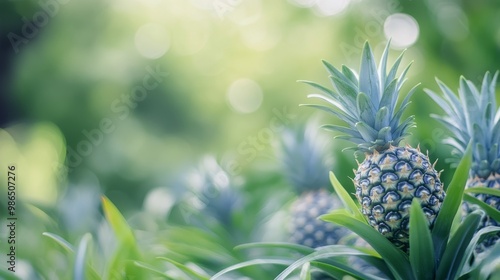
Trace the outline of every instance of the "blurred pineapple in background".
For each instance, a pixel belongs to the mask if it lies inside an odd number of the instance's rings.
[[[445,125],[451,133],[450,137],[442,141],[452,146],[456,157],[450,160],[458,162],[465,152],[468,143],[472,140],[473,160],[466,188],[485,187],[500,190],[500,151],[499,147],[500,135],[500,111],[497,107],[495,91],[498,72],[492,77],[487,71],[483,79],[481,89],[477,88],[471,81],[461,77],[457,97],[451,89],[439,80],[436,81],[444,95],[439,95],[430,90],[426,90],[427,94],[446,112],[443,116],[437,115],[431,115]],[[493,195],[481,193],[476,193],[475,197],[496,209],[500,211],[500,197]],[[493,245],[498,241],[500,233],[483,241],[477,248],[480,252]],[[478,230],[487,226],[500,226],[499,222],[486,215]],[[465,201],[464,206],[465,215],[471,213],[474,207]]]
[[[291,206],[291,218],[289,226],[291,242],[314,248],[329,245],[337,244],[350,232],[344,228],[319,220],[319,216],[344,206],[336,195],[332,193],[328,175],[333,161],[331,147],[325,137],[318,132],[319,122],[314,119],[295,128],[288,128],[283,131],[276,150],[286,179],[298,196]]]

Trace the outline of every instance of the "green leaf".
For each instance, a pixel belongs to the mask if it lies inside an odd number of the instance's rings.
[[[136,261],[134,261],[134,265],[140,268],[157,275],[169,280],[176,280],[165,273],[156,269],[148,264],[142,262]]]
[[[366,255],[366,254],[356,249],[347,246],[339,245],[332,245],[330,246],[317,248],[316,251],[296,261],[290,265],[274,279],[276,280],[283,280],[287,278],[292,272],[306,263],[312,261],[334,257],[341,257],[349,255],[355,256],[356,255]]]
[[[469,188],[465,189],[465,193],[486,194],[489,195],[491,195],[500,197],[500,190],[486,187],[472,187],[474,188]]]
[[[182,271],[188,275],[197,279],[206,280],[210,279],[209,278],[209,277],[202,275],[190,268],[186,266],[185,265],[171,259],[163,257],[158,257],[158,259],[164,260],[174,265]]]
[[[331,182],[335,192],[338,196],[342,202],[345,207],[353,214],[356,219],[362,222],[367,223],[365,218],[361,211],[360,211],[358,206],[347,192],[346,190],[341,184],[333,172],[330,172],[329,174]]]
[[[471,277],[468,279],[499,279],[494,277],[500,275],[500,242],[498,242],[485,254],[487,255],[482,256],[482,260],[477,267],[471,273]]]
[[[464,194],[464,200],[471,203],[475,204],[482,208],[486,213],[489,216],[498,222],[500,222],[500,211],[481,200],[478,199],[468,194]]]
[[[234,248],[234,250],[243,250],[247,249],[264,248],[276,248],[293,250],[294,251],[301,254],[309,254],[315,251],[313,249],[309,247],[297,244],[280,242],[258,242],[256,243],[250,243],[239,245]]]
[[[335,223],[345,227],[352,231],[358,235],[373,247],[373,249],[379,253],[381,257],[385,260],[389,268],[394,275],[395,278],[408,280],[415,279],[410,263],[406,254],[401,251],[386,238],[370,226],[365,222],[362,222],[352,216],[337,213],[333,214],[327,214],[320,217],[322,220]]]
[[[379,80],[376,64],[372,51],[368,42],[366,42],[363,49],[359,79],[359,91],[367,94],[371,98],[373,106],[378,107],[380,100],[381,96]]]
[[[431,234],[429,230],[428,221],[417,199],[413,199],[410,210],[410,231],[409,235],[410,241],[410,262],[416,279],[434,279],[434,251]]]
[[[383,278],[378,277],[374,275],[364,273],[364,272],[351,267],[351,265],[342,263],[342,261],[336,261],[332,258],[322,261],[312,261],[311,264],[321,270],[330,275],[336,279],[344,279],[345,276],[350,276],[356,279],[369,280],[382,280]],[[364,257],[362,256],[356,256],[359,257]]]
[[[77,253],[76,254],[75,264],[74,269],[74,279],[77,280],[83,280],[88,279],[86,276],[86,257],[89,244],[92,239],[92,237],[90,233],[86,233],[82,238],[79,244]]]
[[[474,235],[482,217],[482,213],[475,211],[467,216],[463,223],[460,226],[450,240],[448,245],[444,253],[436,274],[437,279],[455,279],[455,277],[460,271],[468,256],[464,254]]]
[[[301,280],[311,280],[310,265],[309,261],[302,266],[301,272],[299,278]]]
[[[292,260],[282,259],[255,259],[253,260],[239,263],[231,266],[222,270],[210,278],[210,280],[214,280],[218,278],[227,273],[246,267],[257,265],[267,265],[272,264],[288,266],[292,264],[293,262]]]
[[[442,256],[446,248],[453,220],[461,204],[465,185],[467,181],[472,158],[472,145],[469,143],[465,154],[458,166],[451,181],[450,185],[447,189],[445,198],[443,202],[439,213],[434,223],[434,227],[432,231],[432,236],[434,247],[436,264],[439,264]]]
[[[59,235],[47,232],[45,232],[41,234],[49,238],[54,241],[67,251],[67,252],[74,253],[75,251],[73,247],[70,243],[60,236]]]
[[[476,232],[476,233],[472,239],[469,243],[467,248],[464,254],[464,260],[468,260],[472,255],[478,243],[482,238],[491,234],[500,232],[500,227],[488,226],[484,228],[483,228]],[[467,269],[462,268],[458,269],[462,272],[461,278],[464,275],[468,274],[470,271],[474,269],[474,267],[478,265],[480,259],[478,255],[475,255],[476,258],[473,265],[472,269],[468,263],[462,264],[461,268],[462,267],[467,267]],[[469,279],[471,278],[467,278],[465,279]]]
[[[118,242],[117,248],[107,266],[104,280],[105,279],[113,279],[122,273],[132,273],[127,277],[140,277],[135,275],[137,271],[127,269],[131,267],[127,264],[127,260],[134,259],[140,259],[140,255],[136,243],[133,233],[125,219],[116,207],[110,200],[103,196],[102,199],[102,206],[106,219],[115,233],[115,236]],[[134,266],[133,263],[130,264]]]

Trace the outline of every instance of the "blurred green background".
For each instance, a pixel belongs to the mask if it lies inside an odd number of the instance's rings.
[[[429,151],[432,160],[439,158],[438,169],[449,169],[445,159],[450,157],[450,149],[439,143],[446,133],[428,114],[439,110],[423,92],[423,88],[437,89],[436,76],[453,89],[457,87],[460,74],[478,84],[486,71],[500,70],[500,2],[495,0],[458,1],[450,0],[419,1],[303,0],[274,1],[252,0],[151,0],[99,1],[53,0],[25,1],[0,2],[0,162],[18,166],[18,202],[22,203],[19,236],[24,240],[18,256],[28,259],[29,249],[40,245],[37,241],[43,231],[55,231],[75,241],[82,233],[99,228],[99,197],[102,193],[111,199],[127,218],[144,210],[165,215],[176,201],[183,198],[185,175],[205,154],[213,154],[224,169],[233,176],[241,176],[255,183],[245,193],[250,196],[274,187],[277,194],[290,191],[280,185],[272,143],[282,129],[310,116],[314,110],[298,106],[315,90],[295,81],[300,79],[313,80],[328,86],[328,77],[321,64],[322,58],[337,66],[344,64],[358,70],[362,44],[367,40],[374,46],[375,56],[379,57],[388,39],[392,38],[390,61],[394,61],[402,49],[407,49],[403,64],[414,61],[403,93],[416,83],[422,83],[414,97],[408,113],[416,115],[417,126],[408,142]],[[349,144],[335,141],[332,152],[338,158],[332,168],[345,185],[351,184],[348,177],[355,164],[351,151],[340,152]],[[6,182],[6,171],[0,171],[0,182]],[[1,207],[5,210],[6,196],[2,195]],[[452,174],[444,172],[445,184]],[[323,123],[335,121],[326,116]]]

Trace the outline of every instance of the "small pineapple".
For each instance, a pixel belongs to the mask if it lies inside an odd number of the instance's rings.
[[[452,137],[444,141],[454,148],[454,152],[458,159],[462,157],[468,144],[472,139],[473,151],[473,160],[466,188],[484,187],[500,189],[500,151],[499,147],[500,135],[500,109],[496,107],[495,89],[498,72],[492,77],[487,71],[483,79],[481,89],[477,88],[472,82],[461,77],[457,98],[451,89],[439,80],[436,81],[443,93],[443,98],[431,91],[426,89],[427,94],[445,111],[445,116],[431,115],[442,123],[452,132]],[[500,197],[482,194],[477,194],[476,197],[500,211]],[[494,244],[498,240],[500,235],[496,235],[486,240],[478,246],[479,251]],[[486,216],[480,225],[479,229],[491,225],[499,227],[500,223],[491,218]],[[465,214],[472,212],[470,204],[464,203]]]
[[[341,208],[342,204],[335,194],[328,191],[330,185],[328,177],[328,167],[331,163],[328,141],[317,132],[315,122],[311,121],[299,129],[288,129],[283,132],[277,152],[282,164],[287,179],[299,196],[297,200],[291,206],[290,238],[292,242],[314,248],[329,245],[338,244],[341,238],[348,234],[348,230],[320,220],[318,217],[335,209]]]
[[[396,78],[396,72],[403,56],[401,54],[387,74],[386,70],[389,42],[385,48],[378,71],[372,51],[368,43],[364,44],[359,77],[349,68],[343,65],[341,71],[324,61],[334,87],[332,90],[312,82],[306,82],[324,93],[309,95],[327,102],[331,106],[308,105],[329,112],[347,124],[347,127],[334,125],[324,125],[326,129],[345,133],[337,138],[348,140],[356,144],[355,150],[365,154],[365,160],[358,165],[353,181],[356,189],[355,194],[370,225],[377,230],[403,251],[408,252],[409,246],[409,208],[413,198],[417,198],[426,214],[430,227],[432,227],[445,195],[439,176],[429,158],[418,149],[398,146],[402,139],[409,134],[407,130],[415,125],[413,115],[401,121],[402,115],[409,103],[409,99],[416,87],[412,88],[398,108],[396,104],[401,88],[405,81],[405,77],[410,65]]]

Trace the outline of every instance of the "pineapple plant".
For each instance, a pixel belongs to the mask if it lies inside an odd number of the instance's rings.
[[[346,229],[317,219],[319,216],[342,207],[342,203],[337,196],[329,191],[328,167],[331,165],[330,146],[326,138],[317,131],[316,126],[317,122],[312,120],[296,129],[288,128],[284,130],[276,150],[285,177],[299,197],[291,204],[291,219],[289,225],[290,238],[291,242],[313,248],[336,244],[349,233]]]
[[[462,157],[469,142],[472,142],[473,154],[473,160],[466,188],[471,189],[485,187],[500,191],[500,151],[499,147],[500,135],[500,110],[496,105],[495,89],[498,72],[492,77],[487,71],[483,79],[481,89],[477,88],[471,81],[461,77],[457,97],[449,87],[439,80],[437,80],[439,87],[443,93],[443,97],[430,90],[426,89],[426,93],[446,112],[443,116],[433,114],[432,116],[446,126],[451,133],[451,137],[443,141],[453,147],[454,153],[458,158]],[[474,194],[476,198],[495,209],[500,210],[500,196],[478,192]],[[482,251],[498,241],[500,235],[495,235],[483,241],[478,247],[478,251]],[[489,226],[500,226],[499,222],[489,216],[485,216],[480,225],[479,229]],[[473,210],[473,206],[466,201],[463,205],[465,216]]]
[[[399,145],[403,138],[409,134],[408,130],[415,125],[413,115],[402,120],[402,116],[409,103],[409,99],[417,86],[411,89],[398,108],[397,103],[398,97],[405,80],[405,76],[411,64],[396,78],[396,73],[402,58],[402,54],[396,61],[388,73],[386,72],[389,44],[385,48],[378,70],[370,45],[366,43],[363,49],[359,78],[351,68],[344,66],[339,70],[324,60],[324,62],[334,89],[329,89],[313,82],[303,81],[322,91],[323,94],[313,94],[308,96],[326,101],[330,106],[316,105],[307,105],[329,112],[348,125],[347,126],[325,125],[326,129],[345,134],[337,137],[354,143],[357,154],[364,153],[365,159],[358,166],[353,180],[356,191],[355,195],[362,207],[362,212],[371,226],[406,253],[409,247],[409,210],[413,198],[417,198],[427,218],[430,227],[432,227],[445,195],[439,176],[428,156],[424,154],[417,148]]]

